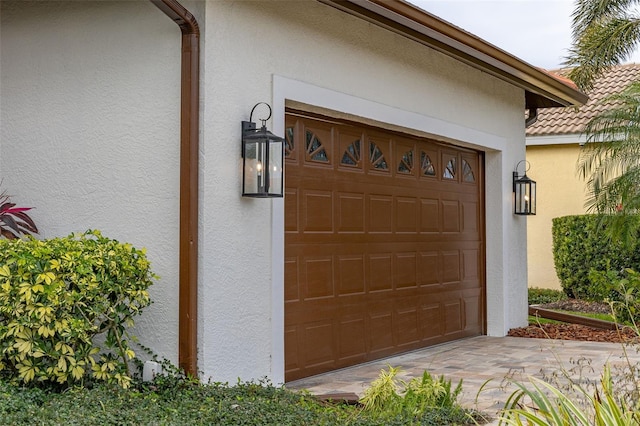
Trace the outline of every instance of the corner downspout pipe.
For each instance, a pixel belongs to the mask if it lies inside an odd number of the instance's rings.
[[[176,0],[149,0],[180,27],[182,34],[181,57],[181,108],[180,131],[180,225],[179,248],[179,366],[188,376],[197,377],[197,293],[198,247],[199,139],[199,43],[200,33],[197,21],[193,15]]]

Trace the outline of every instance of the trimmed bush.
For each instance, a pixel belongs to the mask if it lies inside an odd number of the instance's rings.
[[[151,302],[147,290],[154,278],[144,251],[102,236],[99,231],[88,231],[84,234],[41,241],[33,239],[0,240],[0,376],[17,383],[33,383],[69,385],[89,377],[127,387],[131,380],[128,361],[135,356],[128,343],[127,327],[133,325],[133,317]],[[99,335],[104,335],[104,345],[100,348],[93,339]]]
[[[529,305],[534,305],[551,303],[566,299],[566,294],[561,290],[542,288],[538,288],[534,287],[532,288],[528,288],[528,301]]]
[[[603,300],[610,296],[604,288],[592,282],[588,275],[593,272],[620,271],[626,268],[640,270],[640,251],[637,242],[630,247],[611,241],[606,235],[605,230],[598,215],[580,215],[576,216],[566,216],[553,219],[552,231],[553,237],[553,252],[555,268],[563,289],[568,296],[590,300]]]

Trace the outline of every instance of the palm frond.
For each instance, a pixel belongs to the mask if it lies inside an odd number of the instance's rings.
[[[577,166],[579,175],[587,181],[587,197],[585,205],[588,212],[602,214],[601,225],[606,230],[608,238],[618,240],[626,244],[636,238],[640,229],[640,223],[637,219],[640,209],[640,82],[634,82],[619,93],[607,97],[600,102],[607,108],[588,122],[584,130],[587,137],[587,142],[581,151]]]
[[[565,61],[565,65],[573,69],[569,72],[569,78],[575,82],[581,89],[588,90],[593,87],[593,83],[606,69],[623,62],[634,52],[640,41],[640,20],[635,16],[624,14],[614,18],[600,19],[592,23],[581,31],[580,36],[574,42]]]
[[[575,9],[572,15],[572,27],[574,40],[577,40],[585,29],[592,25],[593,23],[607,18],[620,16],[625,13],[630,8],[640,1],[637,0],[577,0]]]

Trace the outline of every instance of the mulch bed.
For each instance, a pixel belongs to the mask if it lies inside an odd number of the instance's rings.
[[[617,330],[604,330],[576,324],[538,324],[526,327],[510,329],[508,333],[509,336],[531,338],[545,338],[565,340],[622,343],[639,342],[638,335],[628,328]],[[610,306],[604,303],[590,302],[572,299],[568,299],[540,306],[547,309],[558,309],[567,311],[584,312],[611,313]]]
[[[638,341],[638,336],[631,330],[627,328],[620,330],[605,330],[574,324],[541,324],[518,328],[510,329],[507,335],[515,337],[538,338],[543,338],[567,340],[621,343],[629,343]]]

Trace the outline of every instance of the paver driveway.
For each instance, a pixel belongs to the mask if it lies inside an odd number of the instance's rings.
[[[463,378],[463,393],[459,399],[463,406],[478,409],[495,416],[509,395],[515,390],[515,386],[509,382],[509,378],[522,381],[529,376],[541,377],[560,371],[561,365],[577,379],[598,381],[604,365],[608,362],[613,366],[625,364],[624,351],[622,344],[558,340],[481,336],[461,340],[432,347],[288,383],[286,387],[290,389],[306,389],[315,394],[342,392],[353,392],[361,396],[368,384],[378,376],[380,370],[390,365],[402,367],[403,373],[397,377],[404,379],[421,376],[425,369],[435,376],[443,374],[455,384]],[[640,356],[635,347],[627,346],[626,351],[631,361],[640,362]],[[484,385],[482,392],[477,391]]]

